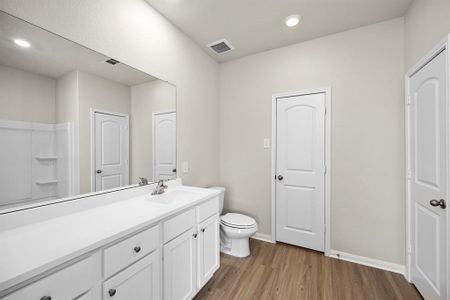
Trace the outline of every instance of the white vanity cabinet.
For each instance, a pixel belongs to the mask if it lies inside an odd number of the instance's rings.
[[[137,262],[108,280],[103,285],[103,299],[126,300],[136,299],[149,300],[154,300],[161,299],[160,262],[161,259],[159,250],[157,250]]]
[[[198,233],[199,231],[198,240],[198,285],[199,289],[203,287],[209,280],[213,275],[215,271],[219,268],[220,264],[220,248],[219,215],[217,214],[198,225]]]
[[[195,227],[191,227],[189,230],[164,245],[164,266],[163,270],[164,276],[164,299],[191,299],[197,292],[196,278],[197,268],[196,260],[197,254],[197,235]]]
[[[52,270],[42,269],[40,276],[33,275],[4,290],[0,290],[0,300],[26,300],[30,299],[47,300],[126,300],[192,299],[213,275],[219,267],[220,261],[219,244],[219,200],[217,196],[205,197],[189,205],[185,205],[173,211],[168,210],[158,219],[144,219],[146,225],[136,226],[128,230],[128,234],[112,238],[98,234],[99,239],[105,240],[104,245],[100,242],[85,252],[72,253],[67,252],[72,258]],[[80,231],[77,236],[84,236],[90,232]],[[127,217],[134,217],[139,214],[132,211]],[[142,201],[142,206],[146,208],[147,203]],[[76,219],[73,224],[79,224]],[[48,248],[42,248],[42,253]],[[30,258],[29,263],[34,262]],[[13,264],[7,268],[13,268]]]
[[[219,225],[219,202],[218,198],[214,198],[190,210],[165,222],[163,226],[164,230],[164,241],[168,241],[164,246],[164,262],[163,266],[164,280],[164,299],[169,300],[190,299],[203,287],[220,265],[220,252],[219,248],[220,244]]]

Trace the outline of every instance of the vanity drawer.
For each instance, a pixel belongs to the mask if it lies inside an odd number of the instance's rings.
[[[201,222],[205,220],[209,217],[214,215],[215,214],[219,213],[219,197],[216,197],[203,203],[197,206],[197,222]]]
[[[164,243],[169,241],[186,231],[195,225],[195,209],[192,209],[164,222],[163,227],[163,231]]]
[[[74,299],[82,295],[91,288],[93,280],[93,259],[89,257],[54,273],[27,286],[1,299],[6,300],[39,299]]]
[[[160,224],[130,237],[104,250],[104,276],[107,278],[138,260],[159,247],[160,243]]]

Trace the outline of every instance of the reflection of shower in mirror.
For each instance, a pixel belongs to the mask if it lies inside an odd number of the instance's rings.
[[[52,124],[7,120],[0,120],[0,140],[6,142],[0,149],[0,196],[3,202],[10,203],[26,202],[40,200],[48,200],[67,197],[78,194],[76,171],[74,167],[76,164],[73,153],[75,147],[73,136],[73,123],[67,123]]]

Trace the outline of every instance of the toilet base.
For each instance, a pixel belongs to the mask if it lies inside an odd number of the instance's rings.
[[[235,257],[239,257],[241,258],[246,257],[250,255],[249,241],[249,237],[237,239],[232,239],[225,237],[222,233],[221,235],[221,252]]]

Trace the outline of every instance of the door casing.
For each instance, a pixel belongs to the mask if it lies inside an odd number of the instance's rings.
[[[277,99],[282,98],[323,93],[325,94],[325,163],[326,167],[325,178],[325,237],[325,255],[330,256],[331,227],[330,218],[331,188],[331,87],[323,87],[320,88],[281,93],[273,94],[272,97],[272,165],[271,178],[272,182],[271,189],[272,208],[271,219],[271,226],[272,232],[271,239],[272,243],[276,243],[276,180],[274,179],[276,174],[276,156],[277,146],[276,142],[277,130]]]
[[[411,77],[440,53],[445,50],[447,50],[447,56],[450,49],[450,35],[444,39],[434,48],[411,68],[405,75],[405,147],[406,151],[405,156],[405,189],[406,201],[405,205],[406,213],[406,243],[405,247],[406,257],[406,269],[405,276],[408,281],[411,282],[411,253],[412,249],[411,242],[411,206],[410,181],[411,177],[410,172],[410,151],[409,146],[410,142],[409,113],[409,107],[410,99],[409,94]],[[449,249],[450,233],[450,218],[447,217],[447,225],[446,223],[447,231],[447,249]],[[447,126],[448,138],[450,141],[450,129],[449,125],[450,109],[450,105],[447,105]],[[450,77],[448,73],[450,69],[450,59],[447,58],[447,81],[448,79],[447,90],[450,88]],[[450,277],[449,275],[450,267],[450,254],[447,250],[447,281]],[[450,284],[447,283],[447,295],[450,295]],[[450,174],[447,174],[448,181],[448,186],[450,186]],[[448,194],[445,200],[450,201]],[[449,173],[450,168],[447,168]]]

